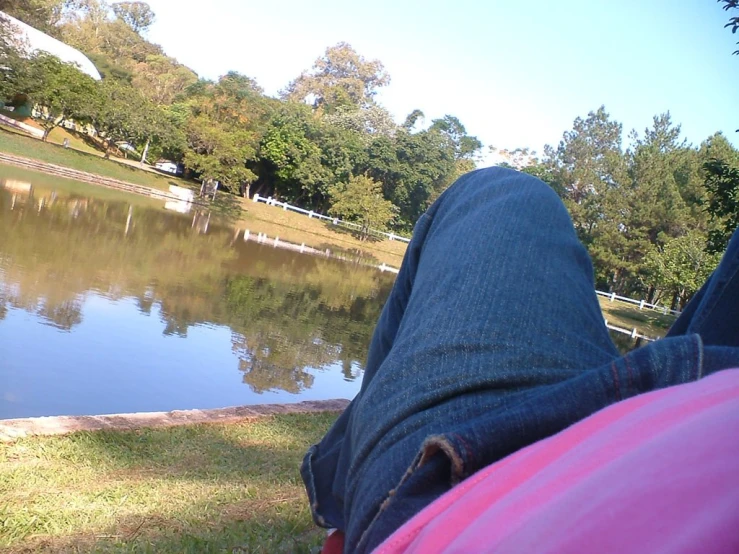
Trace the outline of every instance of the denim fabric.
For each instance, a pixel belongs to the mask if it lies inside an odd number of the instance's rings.
[[[739,365],[736,324],[722,319],[737,311],[737,237],[732,241],[724,261],[697,299],[699,308],[688,307],[689,322],[677,321],[686,329],[621,357],[610,338],[595,294],[591,261],[576,236],[570,218],[557,195],[540,180],[511,170],[494,168],[466,174],[444,193],[417,224],[397,280],[376,327],[370,347],[361,390],[322,441],[308,451],[301,469],[316,523],[346,532],[345,552],[368,552],[416,513],[469,475],[525,446],[556,433],[612,403],[654,389],[694,380],[719,369]],[[700,337],[704,329],[716,330],[708,344]]]

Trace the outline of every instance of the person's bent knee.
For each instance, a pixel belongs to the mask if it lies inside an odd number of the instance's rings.
[[[438,199],[432,211],[436,211],[443,205],[448,203],[469,202],[479,205],[499,200],[504,196],[507,202],[520,203],[522,208],[535,205],[539,209],[545,207],[552,210],[566,212],[561,199],[551,187],[536,177],[512,169],[497,167],[491,167],[473,171],[462,176],[449,187]]]

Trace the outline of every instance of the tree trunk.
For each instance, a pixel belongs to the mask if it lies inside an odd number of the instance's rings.
[[[110,152],[112,140],[112,138],[106,141],[106,147],[105,152],[104,159],[110,159]]]
[[[42,141],[45,142],[47,142],[48,137],[53,127],[51,128],[44,128],[44,132],[42,137]]]
[[[680,295],[681,294],[677,291],[673,293],[673,295],[670,308],[672,310],[676,310],[678,305]]]
[[[648,289],[647,294],[646,300],[648,304],[649,303],[654,304],[654,297],[656,292],[656,288],[652,285],[650,285]]]
[[[146,156],[147,156],[150,144],[150,139],[147,139],[143,153],[140,162],[140,164],[143,168],[144,163],[146,163]]]
[[[685,306],[690,299],[692,295],[688,294],[686,290],[687,289],[682,289],[680,296],[679,303],[679,311],[683,311],[685,307]]]

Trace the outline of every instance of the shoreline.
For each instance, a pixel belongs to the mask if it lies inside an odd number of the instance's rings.
[[[153,188],[149,186],[136,184],[120,180],[41,161],[33,159],[0,152],[0,163],[20,168],[39,172],[58,177],[69,179],[113,189],[156,199],[177,201],[182,199],[167,190]],[[192,203],[198,205],[197,201]]]
[[[304,401],[292,404],[268,404],[210,409],[175,410],[167,412],[142,412],[96,415],[70,416],[45,416],[10,419],[0,419],[0,442],[11,442],[25,437],[63,435],[83,431],[123,431],[147,428],[163,428],[189,425],[222,423],[236,423],[275,415],[292,414],[314,414],[343,411],[350,402],[346,398],[315,401]]]
[[[249,199],[234,197],[229,199],[229,203],[238,208],[238,214],[219,214],[225,218],[225,223],[237,230],[249,229],[255,222],[258,227],[255,231],[263,231],[265,235],[272,235],[298,245],[302,243],[324,252],[328,245],[342,251],[358,250],[377,260],[378,265],[383,264],[392,268],[398,268],[405,254],[405,243],[401,250],[394,250],[400,247],[393,243],[388,247],[385,242],[371,243],[364,243],[322,228],[315,229],[316,221],[298,221],[305,216],[290,213],[288,219],[282,209],[256,204]],[[26,171],[30,171],[80,182],[89,185],[156,200],[173,201],[182,201],[173,191],[105,176],[101,174],[78,170],[65,165],[60,165],[29,157],[4,152],[0,152],[0,164]],[[194,199],[193,206],[197,208],[211,210],[217,215],[225,207],[204,204]],[[138,169],[129,167],[132,171]]]

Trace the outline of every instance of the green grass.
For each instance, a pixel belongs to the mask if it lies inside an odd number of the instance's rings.
[[[170,184],[193,187],[194,183],[171,176],[164,176],[148,171],[135,168],[113,160],[107,160],[93,153],[79,151],[72,148],[66,149],[58,145],[42,141],[0,128],[0,152],[21,156],[74,169],[104,176],[136,184],[148,186],[159,189],[167,190]]]
[[[70,143],[70,148],[98,156],[103,156],[104,152],[99,148],[93,146],[94,143],[90,140],[86,142],[76,133],[71,132],[62,127],[57,127],[52,130],[47,138],[47,141],[59,145],[63,145],[65,139],[68,139]]]
[[[336,253],[343,252],[356,257],[375,259],[378,264],[383,262],[391,266],[399,268],[407,247],[407,243],[387,240],[377,241],[362,241],[342,228],[336,228],[328,222],[308,217],[302,214],[241,198],[231,196],[231,203],[237,202],[240,206],[241,217],[238,223],[238,228],[267,233],[270,237],[279,236],[281,239],[299,244],[303,242],[307,245],[322,250],[329,248]]]
[[[0,163],[0,184],[5,178],[30,183],[34,186],[34,195],[38,196],[40,192],[42,196],[53,191],[62,196],[70,196],[93,197],[97,199],[126,202],[136,205],[156,207],[163,205],[161,201],[151,198],[74,180],[54,176],[45,173],[7,165]]]
[[[61,437],[34,437],[0,445],[0,547],[5,552],[205,552],[309,552],[321,543],[326,533],[313,525],[298,468],[306,448],[322,436],[336,417],[336,413],[279,415],[235,424],[214,424],[131,431],[81,432]]]
[[[653,338],[659,338],[665,335],[676,318],[674,315],[665,315],[659,312],[645,308],[640,311],[638,307],[631,304],[616,300],[612,302],[608,299],[599,297],[599,300],[604,317],[609,324],[628,329],[636,328],[640,333]]]

